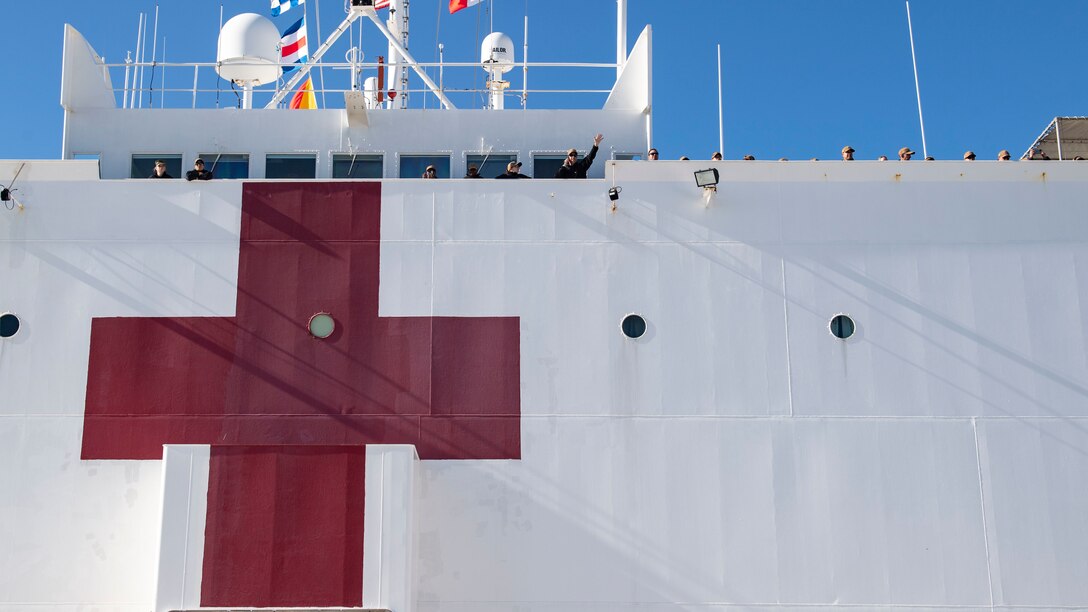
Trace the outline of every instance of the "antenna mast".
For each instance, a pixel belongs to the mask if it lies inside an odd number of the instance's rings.
[[[627,42],[626,38],[627,24],[627,0],[617,0],[617,42],[616,51],[617,77],[618,79],[625,66],[627,58]]]
[[[721,46],[719,43],[717,47],[718,73],[718,86],[719,126],[719,146],[718,151],[724,155],[724,124],[723,113],[722,90],[722,75],[721,52]]]
[[[925,132],[919,81],[911,17],[909,0],[905,0],[908,23],[908,29],[910,40],[912,60],[913,65],[917,100],[921,133],[923,153],[923,157],[928,157]]]

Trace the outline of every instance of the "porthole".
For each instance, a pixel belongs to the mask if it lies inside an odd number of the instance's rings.
[[[625,316],[621,323],[621,329],[624,335],[631,339],[637,339],[644,335],[647,329],[647,324],[645,320],[642,316],[635,314],[630,314]]]
[[[9,338],[13,336],[19,331],[21,324],[19,318],[14,314],[9,312],[7,313],[0,314],[0,338]]]
[[[855,324],[852,318],[844,314],[838,314],[831,319],[829,323],[829,327],[831,334],[840,339],[844,340],[850,338],[855,333]]]
[[[335,330],[335,321],[329,313],[324,312],[320,312],[315,314],[309,319],[308,326],[309,333],[315,338],[320,339],[325,339],[331,336]]]

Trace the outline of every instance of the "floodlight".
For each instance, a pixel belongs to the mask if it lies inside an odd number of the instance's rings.
[[[718,170],[714,168],[710,168],[710,169],[695,171],[694,175],[697,185],[702,188],[710,190],[716,190],[716,186],[719,181],[719,175]]]
[[[618,200],[620,196],[619,195],[622,190],[622,187],[613,187],[608,190],[608,196],[610,200],[614,202]]]
[[[0,201],[6,202],[11,200],[11,193],[8,188],[0,189]]]

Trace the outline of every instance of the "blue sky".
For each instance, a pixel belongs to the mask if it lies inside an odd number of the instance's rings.
[[[718,144],[716,45],[722,44],[726,159],[752,154],[761,159],[835,159],[844,143],[856,147],[859,160],[894,154],[901,145],[922,150],[903,0],[629,0],[629,44],[647,23],[654,25],[654,136],[663,159],[708,158]],[[1083,25],[1088,22],[1088,2],[1081,0],[911,0],[929,152],[939,159],[958,159],[967,148],[990,160],[1004,147],[1020,154],[1055,115],[1088,115],[1088,86],[1083,61]],[[6,69],[8,93],[0,98],[5,128],[0,141],[0,158],[57,158],[61,144],[62,112],[58,104],[62,25],[71,22],[109,62],[119,62],[135,45],[139,12],[154,12],[154,1],[116,0],[100,3],[5,1],[1,9],[9,52],[17,49]],[[529,17],[530,61],[614,61],[615,7],[614,0],[493,0],[495,29],[511,34],[520,54],[526,13]],[[450,15],[444,9],[448,0],[412,0],[411,49],[420,61],[436,60],[436,38],[445,44],[447,61],[476,61],[479,39],[488,32],[491,15],[485,6]],[[167,61],[214,61],[220,2],[216,0],[161,1],[158,39],[166,39]],[[567,74],[555,69],[530,72],[530,87],[610,88],[615,71],[601,70]],[[317,39],[316,12],[320,3],[322,34],[327,35],[344,18],[344,0],[308,0],[310,39]],[[530,99],[530,107],[597,106],[604,97],[590,95],[561,98],[539,96]],[[244,12],[268,13],[268,0],[222,0],[226,18]],[[369,60],[385,52],[377,31],[366,23],[361,47]],[[448,71],[447,86],[481,82],[483,71]],[[191,83],[192,73],[168,75],[168,87]],[[343,74],[325,71],[326,86],[343,88]],[[300,14],[296,9],[274,20],[282,31]],[[348,47],[346,35],[328,56],[340,61]],[[225,83],[218,103],[233,106],[234,95]],[[479,103],[463,96],[454,102],[463,107]],[[215,104],[213,96],[202,98],[201,105]],[[203,85],[215,87],[210,75]]]

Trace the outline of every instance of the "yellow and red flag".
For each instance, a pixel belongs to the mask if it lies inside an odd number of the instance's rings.
[[[289,108],[292,109],[317,109],[316,97],[313,90],[312,82],[312,78],[308,78],[299,89],[292,97]]]

